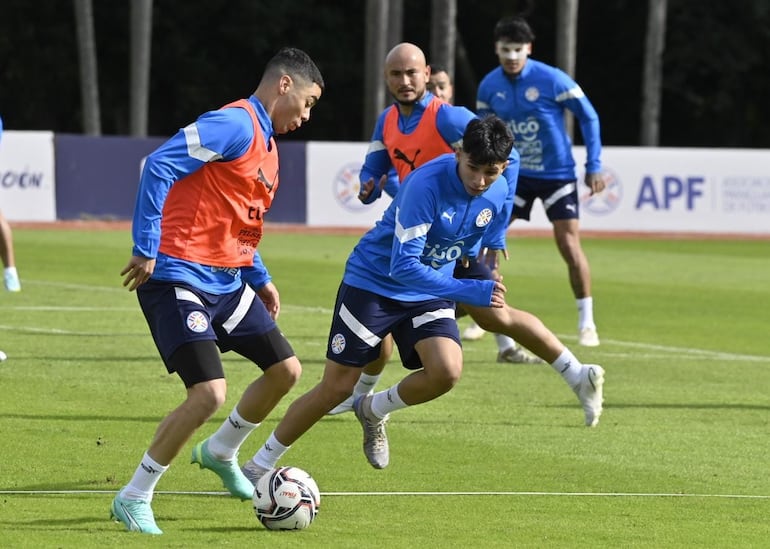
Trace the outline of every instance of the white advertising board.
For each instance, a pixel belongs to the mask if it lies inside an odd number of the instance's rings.
[[[581,227],[591,230],[658,232],[682,232],[734,234],[770,234],[770,150],[605,147],[602,156],[603,166],[609,182],[607,189],[598,196],[590,197],[583,182],[584,172],[579,172],[581,195]],[[574,155],[579,166],[586,160],[583,147],[575,147]]]
[[[19,131],[5,130],[0,138],[0,208],[7,219],[11,221],[56,221],[55,190],[54,143],[54,133],[45,131]]]
[[[602,154],[603,168],[608,178],[608,188],[599,195],[591,197],[583,183],[584,171],[578,170],[582,228],[591,231],[634,232],[663,232],[770,235],[770,150],[613,147],[605,147]],[[308,226],[347,226],[370,227],[380,216],[389,199],[380,200],[369,206],[362,206],[355,197],[358,191],[358,171],[365,155],[367,143],[326,143],[310,142],[307,156]],[[511,229],[551,229],[541,204],[533,206],[531,222],[517,221]],[[577,166],[584,166],[586,150],[582,147],[573,147]]]
[[[359,190],[359,173],[368,148],[368,143],[338,142],[308,142],[306,152],[307,225],[313,227],[359,227],[368,229],[375,224],[391,201],[390,197],[384,193],[380,199],[369,205],[362,204],[357,197]]]

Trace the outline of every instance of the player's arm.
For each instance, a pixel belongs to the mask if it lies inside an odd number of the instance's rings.
[[[272,282],[272,278],[269,273],[258,251],[255,250],[253,258],[253,266],[241,267],[241,275],[244,281],[251,286],[264,304],[273,319],[277,321],[280,311],[280,298],[278,290]]]
[[[228,108],[203,114],[196,122],[183,128],[147,157],[141,174],[132,225],[133,255],[149,258],[156,258],[160,239],[160,224],[164,203],[172,185],[200,168],[208,162],[238,158],[245,152],[253,138],[253,125],[247,112],[239,108]]]
[[[601,170],[601,142],[599,117],[595,109],[578,84],[573,81],[566,74],[562,74],[557,84],[559,87],[556,97],[566,97],[564,104],[574,115],[578,122],[586,149],[586,176],[585,183],[591,190],[591,194],[601,192],[606,185]]]
[[[360,190],[358,197],[363,204],[370,204],[380,197],[383,189],[386,185],[388,174],[393,167],[389,154],[383,140],[383,129],[386,110],[379,117],[375,127],[363,165],[359,174]]]
[[[487,82],[487,78],[484,78],[480,84],[477,91],[476,104],[476,114],[481,118],[490,114],[494,114],[490,107],[489,90],[489,86]]]
[[[455,151],[462,146],[462,139],[468,124],[476,115],[468,109],[464,107],[445,104],[440,107],[436,116],[436,126],[439,133],[447,144]]]
[[[422,263],[421,258],[426,245],[428,232],[437,214],[438,202],[435,189],[427,189],[423,182],[413,185],[406,184],[415,176],[419,174],[419,170],[410,174],[403,184],[400,193],[407,193],[401,198],[400,207],[396,211],[396,225],[391,253],[390,276],[401,283],[422,292],[477,306],[496,306],[492,295],[501,290],[495,282],[486,280],[460,280]]]

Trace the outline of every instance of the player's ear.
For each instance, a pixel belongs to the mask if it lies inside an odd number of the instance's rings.
[[[289,92],[293,84],[292,78],[288,75],[285,74],[280,77],[279,83],[279,94],[284,95]]]

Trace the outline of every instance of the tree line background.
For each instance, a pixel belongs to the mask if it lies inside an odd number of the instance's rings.
[[[284,44],[303,48],[316,60],[324,75],[327,90],[312,114],[310,123],[284,139],[339,141],[365,141],[364,92],[367,1],[359,0],[300,0],[280,2],[251,0],[150,0],[152,23],[147,135],[168,136],[203,112],[249,94],[255,89],[265,62]],[[770,148],[770,2],[766,0],[668,0],[661,86],[660,146]],[[0,112],[6,129],[83,133],[83,111],[75,11],[78,0],[3,0],[0,6]],[[600,114],[604,145],[639,146],[642,78],[648,3],[640,0],[581,0],[578,7],[575,77]],[[457,0],[456,33],[466,60],[457,64],[456,103],[475,109],[475,90],[481,78],[497,65],[492,36],[493,25],[501,17],[525,12],[537,36],[532,57],[556,65],[556,0]],[[91,0],[102,134],[129,135],[130,37],[131,1]],[[431,0],[405,0],[400,38],[420,45],[431,60],[430,35]]]

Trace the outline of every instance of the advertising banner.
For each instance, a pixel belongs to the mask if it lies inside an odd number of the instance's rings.
[[[591,197],[584,183],[584,169],[578,168],[581,226],[585,230],[616,232],[663,232],[770,235],[770,150],[613,147],[604,147],[602,156],[604,172],[609,184],[601,194]],[[308,226],[350,226],[368,228],[377,220],[390,200],[387,196],[368,207],[357,201],[358,175],[368,143],[329,143],[309,142],[307,152]],[[551,229],[539,200],[533,207],[530,222],[516,221],[511,229]],[[577,166],[584,166],[586,150],[582,147],[573,147]]]
[[[21,131],[5,130],[0,138],[0,208],[7,219],[11,221],[56,221],[55,183],[54,170],[54,133],[45,131]]]
[[[716,233],[727,234],[770,234],[770,150],[727,149],[641,148],[605,147],[602,156],[604,170],[608,178],[608,187],[603,193],[591,198],[583,183],[584,171],[579,171],[581,198],[581,226],[589,230]],[[584,164],[585,154],[583,147],[575,147],[574,155],[579,165]]]
[[[307,187],[307,225],[313,227],[353,227],[370,228],[378,221],[391,200],[386,194],[372,204],[364,205],[357,198],[359,191],[359,172],[367,151],[368,143],[336,142],[308,142],[306,151]]]

